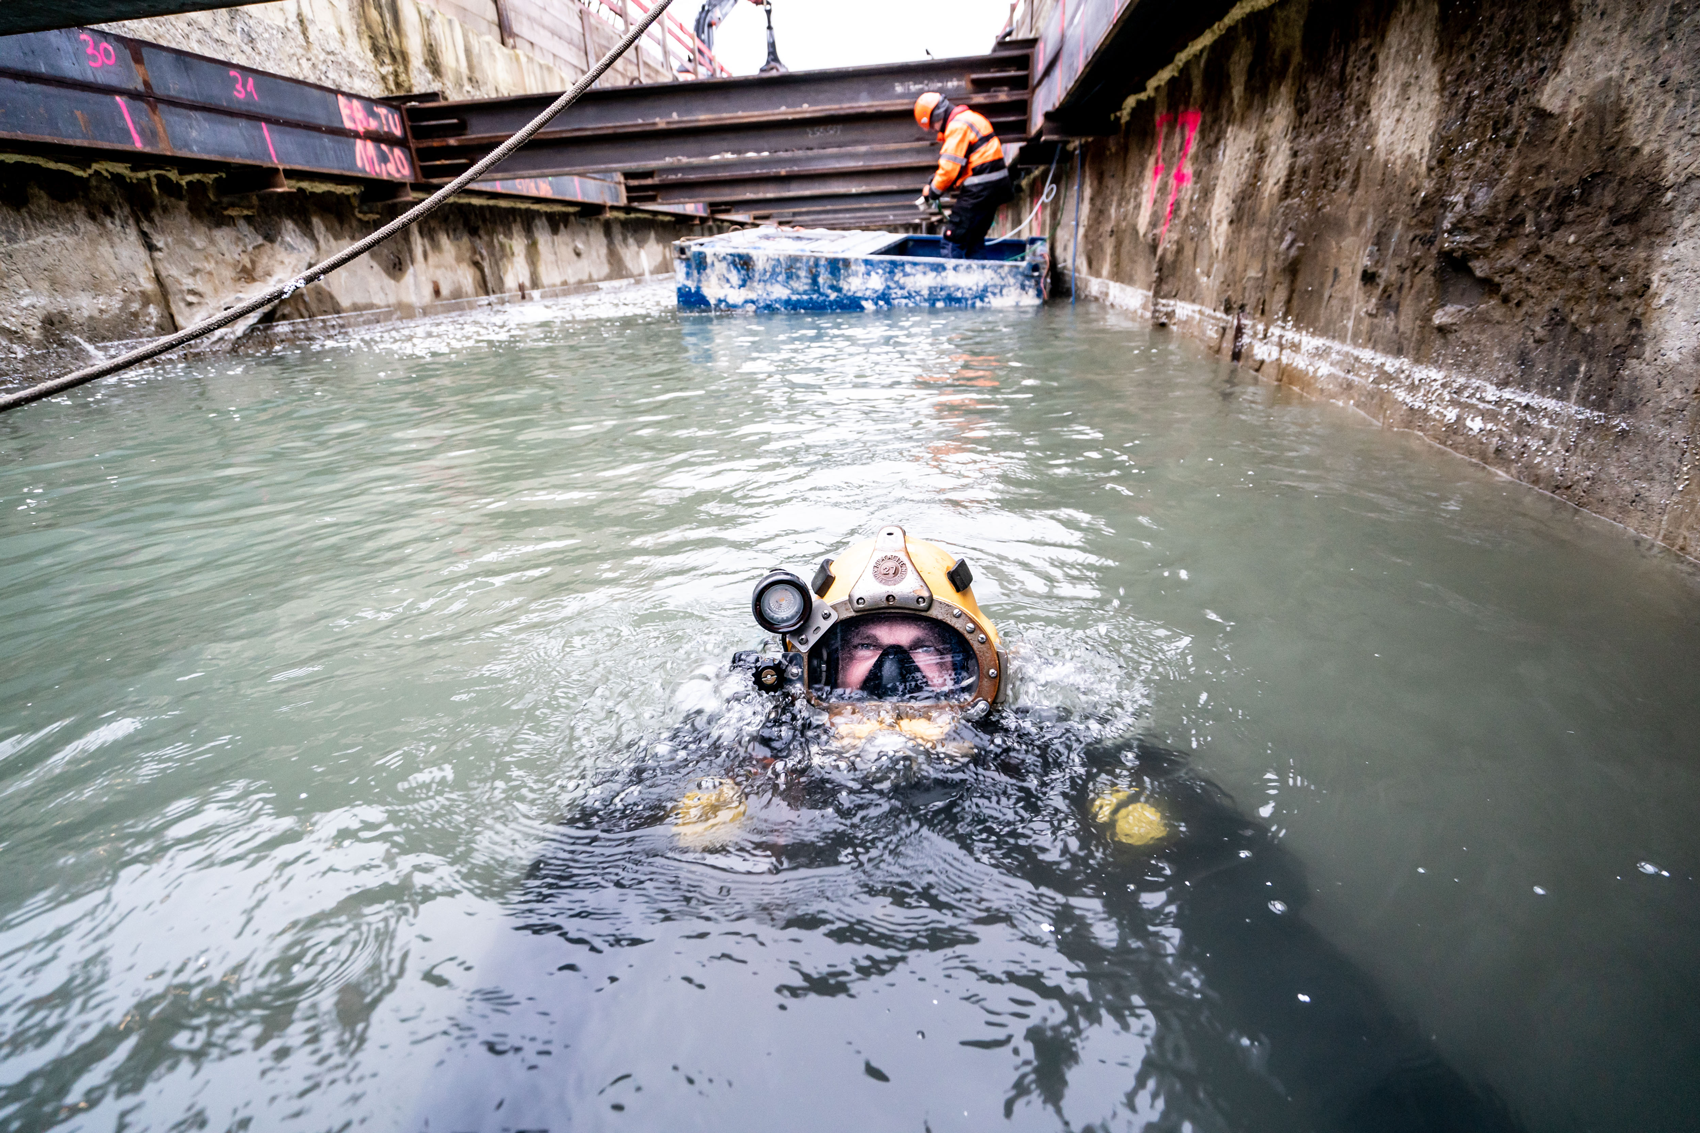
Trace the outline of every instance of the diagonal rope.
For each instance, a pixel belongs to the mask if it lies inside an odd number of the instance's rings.
[[[583,78],[517,133],[426,200],[363,239],[260,296],[109,361],[0,397],[0,413],[137,365],[204,336],[284,298],[354,260],[434,212],[463,189],[522,146],[595,83],[664,13],[673,0],[658,0],[645,15]]]
[[[1018,226],[1002,234],[996,239],[1008,239],[1025,230],[1046,203],[1052,200],[1057,195],[1057,188],[1052,182],[1062,147],[1059,144],[1053,153],[1053,158],[1044,188],[1037,202],[1024,221]]]

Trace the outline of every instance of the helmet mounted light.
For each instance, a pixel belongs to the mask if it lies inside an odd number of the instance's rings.
[[[763,629],[776,634],[786,634],[798,629],[809,619],[813,604],[804,583],[797,575],[785,570],[772,570],[759,581],[752,595],[752,612],[756,621]]]

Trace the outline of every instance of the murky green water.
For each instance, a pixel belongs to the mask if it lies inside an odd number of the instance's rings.
[[[717,718],[728,654],[760,639],[748,616],[748,584],[770,564],[803,568],[888,521],[971,559],[980,599],[1019,652],[1025,706],[1058,707],[1183,750],[1307,870],[1304,918],[1459,1075],[1498,1094],[1529,1130],[1677,1129],[1700,1107],[1700,886],[1700,575],[1559,503],[1335,408],[1295,398],[1106,309],[678,319],[654,289],[367,333],[284,356],[178,364],[0,419],[0,1126],[19,1129],[874,1128],[1298,1128],[1306,1123],[1235,1084],[1258,1077],[1267,1036],[1235,1032],[1249,1061],[1226,1070],[1205,1054],[1213,984],[1177,960],[1105,977],[1090,956],[1162,955],[1173,926],[1131,944],[1113,870],[1068,893],[998,855],[1029,838],[1014,811],[965,823],[978,788],[959,785],[951,835],[929,818],[932,795],[895,793],[852,835],[809,825],[713,853],[677,848],[664,828],[597,831],[585,794],[685,719]],[[1044,843],[1052,864],[1091,850],[1086,827]]]

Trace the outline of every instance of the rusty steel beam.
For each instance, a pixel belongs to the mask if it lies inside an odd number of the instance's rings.
[[[936,169],[936,142],[922,141],[913,144],[794,154],[766,155],[759,158],[708,162],[648,171],[627,171],[624,179],[630,201],[712,201],[719,208],[791,195],[826,192],[854,192],[877,188],[912,188],[918,192]]]
[[[690,119],[616,127],[552,126],[499,166],[502,177],[622,171],[711,161],[751,153],[774,154],[852,149],[914,141],[918,134],[908,101],[812,109],[787,115],[703,115]],[[421,168],[430,179],[449,180],[507,137],[503,133],[470,133],[448,136],[421,136],[420,131],[436,119],[414,127],[414,146]],[[995,92],[973,102],[1002,134],[1016,132],[1025,137],[1025,93]]]
[[[758,217],[765,214],[780,211],[795,214],[817,211],[879,210],[898,211],[905,207],[919,215],[912,202],[917,194],[911,187],[899,190],[851,195],[847,194],[821,194],[796,197],[772,201],[770,206],[740,206],[735,211],[748,212]]]
[[[863,196],[824,196],[777,201],[759,206],[749,206],[736,210],[759,218],[778,214],[797,215],[812,212],[850,211],[873,212],[891,212],[926,219],[934,214],[924,213],[914,207],[912,197],[906,191],[892,194],[870,194]]]
[[[16,148],[99,151],[144,163],[202,162],[341,176],[352,180],[410,182],[417,179],[400,110],[386,103],[97,30],[73,28],[0,38],[0,139]]]
[[[134,168],[191,170],[219,173],[218,192],[225,196],[290,189],[290,178],[310,177],[360,185],[363,204],[393,204],[411,199],[410,185],[419,180],[400,106],[95,29],[70,28],[0,37],[0,148],[83,161],[95,156],[119,160]],[[621,178],[570,176],[481,181],[481,190],[605,206],[626,204]]]
[[[697,119],[799,119],[825,111],[892,103],[907,109],[919,94],[933,89],[957,100],[973,100],[996,91],[1025,91],[1031,45],[1024,45],[983,56],[710,80],[689,84],[662,83],[593,90],[554,121],[549,128],[608,132],[632,129],[644,131],[687,124]],[[469,136],[510,135],[549,104],[553,94],[420,104],[410,115],[416,136],[428,137],[444,131]]]
[[[715,182],[690,182],[641,188],[627,182],[628,199],[634,202],[672,203],[698,201],[708,194],[718,207],[738,208],[763,202],[826,195],[852,195],[868,193],[901,192],[912,198],[919,193],[927,173],[933,168],[930,164],[919,171],[908,167],[805,174],[778,179],[757,177]]]
[[[854,218],[866,226],[873,226],[873,221],[889,221],[910,224],[924,223],[932,219],[919,213],[915,209],[888,205],[880,205],[858,208],[846,206],[824,204],[817,208],[793,210],[777,206],[771,209],[755,210],[748,214],[757,222],[773,222],[791,224],[812,224],[825,217]]]
[[[932,167],[936,161],[938,149],[937,141],[917,136],[908,142],[884,145],[720,158],[710,162],[666,166],[642,173],[627,170],[627,181],[661,184],[678,184],[752,177],[776,177],[839,171],[847,168],[874,169]]]
[[[781,227],[818,228],[882,231],[919,231],[923,228],[912,212],[907,215],[897,212],[887,214],[863,211],[844,213],[813,213],[796,216],[776,216],[763,219],[762,223],[771,223]]]
[[[1154,0],[1073,0],[1053,8],[1041,32],[1035,52],[1034,94],[1029,125],[1030,133],[1049,138],[1063,138],[1112,135],[1120,128],[1116,116],[1128,96],[1143,89],[1146,83],[1234,8],[1234,0],[1200,0],[1185,5]]]

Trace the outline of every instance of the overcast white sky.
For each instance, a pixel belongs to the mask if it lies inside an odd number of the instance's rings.
[[[985,54],[1009,17],[1010,0],[773,0],[775,34],[781,61],[794,70],[850,66],[925,58],[928,50],[936,57]],[[716,32],[715,52],[735,74],[753,74],[766,59],[765,19],[760,7],[741,1]],[[694,22],[702,0],[676,0],[670,12],[689,26]]]

